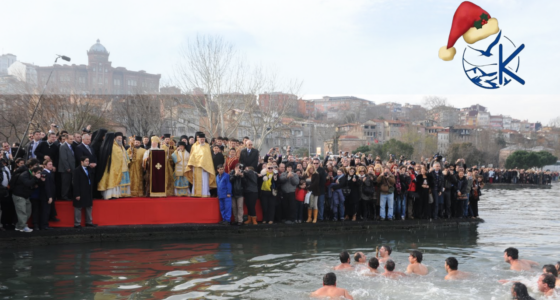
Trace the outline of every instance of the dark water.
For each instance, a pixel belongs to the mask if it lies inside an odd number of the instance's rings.
[[[400,232],[371,232],[367,234],[336,235],[321,238],[305,237],[229,239],[209,239],[197,241],[149,241],[52,246],[0,251],[0,299],[290,299],[309,299],[309,293],[321,286],[321,277],[337,264],[339,251],[346,248],[351,252],[362,251],[369,257],[375,254],[375,246],[388,243],[394,250],[392,256],[397,264],[397,270],[405,271],[409,249],[420,249],[424,254],[424,263],[429,267],[430,275],[423,277],[408,277],[397,281],[362,276],[360,271],[337,272],[338,286],[347,288],[356,299],[509,299],[510,286],[498,284],[497,279],[518,279],[529,285],[536,297],[536,278],[540,272],[513,273],[503,261],[503,250],[511,245],[519,248],[521,257],[534,260],[543,265],[559,261],[560,207],[558,201],[560,186],[556,185],[550,190],[488,190],[480,203],[481,216],[486,222],[475,226],[449,230],[424,230]],[[445,282],[444,259],[449,256],[456,256],[460,263],[459,269],[473,273],[469,280],[458,282]]]

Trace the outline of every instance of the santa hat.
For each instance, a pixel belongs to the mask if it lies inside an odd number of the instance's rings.
[[[497,19],[491,17],[489,13],[471,2],[465,1],[460,4],[454,15],[447,46],[444,46],[439,49],[439,58],[445,61],[451,61],[456,53],[456,50],[453,46],[461,35],[469,45],[486,38],[491,35],[496,34],[499,30]]]

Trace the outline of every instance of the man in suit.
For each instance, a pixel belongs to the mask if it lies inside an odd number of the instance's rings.
[[[55,196],[56,195],[55,184],[53,169],[54,169],[52,161],[48,160],[43,163],[44,168],[41,175],[44,180],[43,184],[40,186],[38,214],[33,213],[33,222],[38,225],[40,230],[50,230],[49,223],[48,224],[50,213],[51,208],[54,204]]]
[[[73,228],[81,229],[81,218],[82,208],[85,208],[86,216],[86,227],[97,227],[97,225],[93,224],[92,215],[93,197],[92,184],[94,181],[92,176],[91,178],[91,170],[89,167],[89,159],[85,156],[80,159],[80,166],[74,169],[73,178],[73,200],[75,224]]]
[[[68,135],[66,138],[66,142],[60,145],[59,152],[59,165],[58,171],[61,175],[61,199],[66,200],[71,200],[70,190],[72,183],[72,172],[75,168],[76,165],[75,160],[74,150],[72,148],[72,144],[74,141],[74,136]]]
[[[82,134],[78,133],[74,133],[74,142],[71,144],[74,151],[82,142]]]
[[[32,138],[29,145],[28,144],[27,152],[28,156],[27,159],[36,158],[36,154],[35,152],[37,148],[41,142],[41,131],[38,131],[38,130],[33,133]]]
[[[245,167],[250,166],[251,166],[256,170],[258,166],[259,158],[259,152],[258,150],[253,148],[253,143],[251,140],[247,140],[246,143],[246,148],[241,151],[240,156],[239,163],[244,165]]]
[[[96,154],[94,150],[91,146],[91,135],[87,133],[82,135],[82,143],[75,148],[75,150],[76,166],[80,165],[80,161],[81,157],[85,156],[89,158],[89,165],[92,172],[93,172],[97,164],[97,158]],[[92,177],[94,177],[93,175],[92,173]]]

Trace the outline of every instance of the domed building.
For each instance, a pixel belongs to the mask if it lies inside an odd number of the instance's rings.
[[[37,80],[40,86],[44,85],[51,71],[54,67],[53,75],[49,84],[49,90],[56,93],[82,93],[94,95],[115,95],[154,94],[159,93],[159,82],[161,78],[161,74],[151,74],[144,71],[130,71],[123,67],[113,67],[109,57],[110,53],[104,45],[103,46],[98,38],[96,43],[91,46],[87,52],[88,60],[88,64],[57,65],[45,67],[37,67]]]

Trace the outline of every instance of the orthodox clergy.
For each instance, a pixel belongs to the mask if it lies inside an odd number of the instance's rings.
[[[198,197],[210,197],[210,188],[216,188],[215,171],[212,160],[212,156],[209,145],[205,140],[205,136],[203,132],[197,132],[196,135],[197,141],[192,146],[186,172],[186,176],[188,180],[192,185],[191,196]]]
[[[132,161],[130,165],[130,188],[132,197],[142,197],[145,195],[144,190],[144,177],[143,160],[144,154],[147,150],[142,147],[142,136],[131,137],[131,146],[127,151],[128,154]]]
[[[164,134],[163,141],[161,145],[161,149],[165,150],[166,162],[166,191],[168,197],[174,195],[174,183],[173,160],[172,155],[176,148],[170,134]]]
[[[187,165],[189,158],[190,154],[186,151],[187,143],[181,140],[178,144],[177,149],[172,155],[173,161],[175,165],[174,176],[174,192],[175,196],[186,196],[190,195],[190,191],[188,189],[189,182],[185,176]]]
[[[166,189],[166,179],[167,175],[166,170],[166,152],[159,148],[160,139],[156,136],[152,136],[151,139],[151,148],[144,152],[143,160],[143,164],[145,172],[146,196],[151,197],[163,197],[167,196]]]
[[[102,172],[96,173],[101,176],[97,188],[101,193],[104,200],[113,198],[128,197],[130,196],[130,179],[128,166],[131,160],[123,146],[123,135],[120,131],[116,133],[108,133],[105,137],[100,152],[99,167],[101,167]]]

